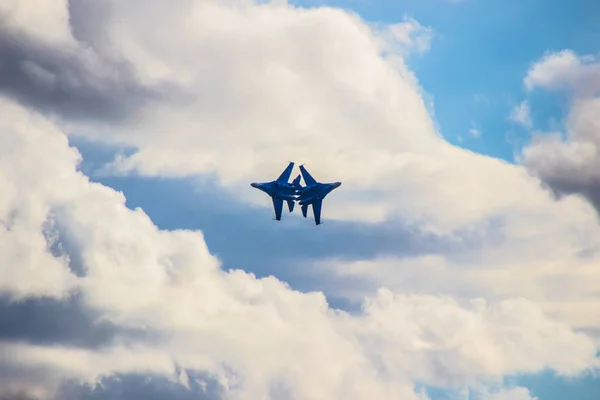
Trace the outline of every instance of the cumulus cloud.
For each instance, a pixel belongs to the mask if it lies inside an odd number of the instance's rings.
[[[198,173],[216,173],[221,184],[238,192],[257,176],[268,176],[281,167],[280,159],[307,162],[316,178],[342,180],[347,188],[328,199],[327,218],[402,221],[453,241],[466,237],[455,232],[468,232],[486,243],[463,256],[461,262],[485,259],[488,267],[479,281],[489,287],[494,271],[507,266],[528,265],[532,272],[531,285],[515,285],[509,280],[495,291],[522,289],[511,294],[532,296],[547,285],[543,272],[554,258],[563,260],[563,265],[580,265],[582,253],[597,261],[598,231],[590,206],[576,199],[556,203],[523,168],[452,147],[435,130],[417,82],[399,54],[390,54],[389,39],[381,30],[373,30],[353,14],[330,8],[303,10],[283,4],[245,4],[176,2],[172,8],[157,0],[148,4],[150,12],[140,15],[133,3],[121,2],[113,9],[127,25],[107,16],[102,40],[136,68],[141,81],[149,83],[165,81],[186,86],[192,99],[185,107],[157,106],[137,124],[106,131],[82,127],[79,132],[93,139],[124,141],[139,148],[132,155],[120,157],[110,166],[115,171],[134,171],[149,175],[176,176]],[[586,312],[569,314],[551,295],[534,296],[555,312],[581,327]],[[406,18],[401,32],[418,32],[423,27]],[[532,82],[550,82],[552,74],[536,73]],[[240,195],[253,202],[263,200],[259,192]],[[414,40],[408,34],[402,37],[407,44]],[[583,278],[583,273],[572,278],[574,283]],[[581,300],[574,292],[570,301]],[[459,268],[460,260],[449,264]],[[169,27],[158,32],[154,27]],[[557,275],[566,273],[557,267]]]
[[[331,197],[327,214],[328,218],[380,221],[395,215],[411,222],[424,222],[433,229],[451,230],[471,224],[511,203],[521,203],[522,197],[485,182],[507,170],[501,162],[471,155],[446,143],[435,130],[415,79],[399,57],[383,57],[386,42],[356,16],[331,8],[305,10],[277,4],[246,5],[200,2],[192,7],[189,2],[170,3],[168,8],[158,0],[147,4],[147,12],[140,14],[133,3],[121,2],[111,5],[120,19],[106,17],[100,42],[131,64],[141,82],[149,85],[159,82],[185,86],[190,102],[175,107],[168,103],[145,108],[137,122],[123,129],[79,126],[71,131],[94,138],[129,144],[139,149],[131,155],[119,158],[112,164],[113,170],[125,172],[134,170],[143,174],[175,176],[197,173],[216,173],[223,185],[239,191],[258,176],[265,176],[280,168],[282,160],[291,159],[307,163],[316,178],[344,180],[348,188]],[[452,178],[474,168],[486,172],[457,182]],[[258,192],[245,196],[250,201],[261,201]],[[447,212],[444,204],[453,204],[453,212]]]
[[[400,257],[392,255],[354,261],[322,260],[309,267],[311,273],[322,278],[322,287],[330,294],[360,302],[362,297],[383,285],[399,292],[434,293],[442,294],[466,301],[471,298],[480,297],[496,301],[516,297],[524,297],[536,302],[545,312],[581,330],[585,330],[600,325],[600,320],[593,311],[600,302],[596,289],[600,283],[600,275],[597,270],[599,252],[596,221],[589,216],[576,221],[563,220],[561,228],[545,221],[543,214],[531,220],[524,215],[523,225],[507,233],[506,237],[498,237],[501,224],[491,224],[487,235],[478,237],[479,242],[475,241],[455,252]],[[569,235],[566,231],[579,224],[582,229]],[[577,203],[563,204],[565,210]],[[539,229],[525,228],[538,224]]]
[[[74,0],[45,2],[38,8],[19,2],[2,3],[2,52],[12,59],[0,69],[0,91],[6,95],[0,104],[0,203],[1,289],[12,300],[46,299],[35,306],[78,301],[83,332],[96,332],[100,323],[111,328],[96,341],[64,340],[51,336],[20,341],[8,334],[2,335],[0,366],[2,391],[49,398],[63,390],[65,381],[106,382],[117,376],[159,376],[190,388],[195,374],[209,376],[227,398],[423,399],[414,382],[453,387],[497,384],[504,375],[550,368],[571,375],[597,365],[595,342],[572,328],[590,322],[581,305],[595,309],[597,298],[588,295],[597,281],[598,227],[589,204],[574,197],[557,202],[523,168],[450,146],[436,130],[416,79],[404,62],[402,49],[426,50],[428,31],[411,19],[378,31],[353,14],[335,8],[301,9],[279,2],[152,0],[143,3],[131,0],[95,4]],[[342,180],[348,188],[330,199],[327,218],[402,221],[449,243],[478,242],[473,252],[446,254],[432,264],[448,282],[417,274],[415,280],[432,282],[418,294],[409,294],[403,275],[409,268],[395,269],[379,259],[365,276],[393,287],[361,294],[362,311],[356,316],[330,308],[323,293],[300,293],[274,277],[260,279],[240,270],[223,271],[198,231],[158,229],[142,209],[128,210],[124,195],[90,180],[76,169],[81,155],[69,146],[65,133],[136,148],[133,154],[116,159],[105,171],[167,176],[214,173],[225,188],[237,190],[258,176],[268,176],[289,159],[307,163],[316,178]],[[532,87],[557,80],[543,68],[531,77]],[[413,258],[415,267],[431,264],[431,258]],[[53,114],[55,123],[26,107]],[[570,296],[583,281],[584,296]],[[435,284],[448,292],[436,296]],[[523,397],[522,390],[503,393]],[[460,292],[476,284],[471,294]],[[566,312],[573,303],[578,312]]]
[[[247,399],[275,395],[309,398],[419,398],[413,387],[415,380],[434,385],[468,385],[481,380],[497,380],[506,374],[548,367],[572,375],[595,364],[593,341],[545,315],[535,304],[525,300],[510,300],[488,305],[478,300],[466,308],[450,298],[421,295],[402,295],[383,290],[365,301],[363,311],[356,316],[330,309],[322,293],[298,293],[273,277],[259,279],[239,270],[224,272],[206,247],[201,232],[158,230],[141,210],[129,210],[122,195],[102,185],[93,183],[76,170],[78,157],[61,132],[43,118],[4,100],[0,105],[9,117],[2,120],[2,149],[12,142],[13,164],[46,166],[38,169],[0,168],[3,199],[15,197],[21,188],[8,182],[26,182],[30,201],[13,202],[2,210],[2,220],[13,214],[36,216],[23,228],[29,236],[42,235],[45,220],[53,217],[60,232],[53,243],[67,237],[72,241],[62,255],[48,247],[36,251],[58,265],[63,278],[50,280],[43,286],[23,291],[23,282],[35,281],[48,266],[35,264],[15,278],[2,273],[3,288],[16,297],[43,294],[77,290],[85,306],[115,326],[152,332],[153,340],[111,340],[99,349],[85,344],[70,348],[57,343],[25,343],[8,340],[1,343],[2,389],[14,393],[22,391],[45,399],[59,392],[66,379],[95,383],[103,377],[118,374],[158,374],[185,385],[180,369],[208,373],[229,398]],[[78,275],[68,267],[72,254],[83,265]],[[8,271],[21,264],[17,255],[3,264]],[[8,236],[21,235],[16,230],[6,230]]]
[[[525,79],[526,85],[555,90],[562,90],[570,93],[570,102],[565,121],[565,133],[535,133],[531,145],[524,149],[522,156],[524,164],[535,174],[548,184],[557,195],[572,194],[579,194],[590,200],[599,211],[600,208],[600,154],[598,150],[600,143],[600,118],[600,96],[600,62],[592,56],[578,56],[570,51],[547,55],[532,67]]]
[[[554,53],[548,53],[531,67],[524,80],[525,87],[530,91],[537,87],[552,90],[574,90],[578,96],[582,95],[587,96],[597,94],[600,89],[600,68],[594,56],[579,56],[569,49]]]
[[[21,117],[18,126],[10,117],[14,107],[2,100],[3,117],[0,121],[0,135],[2,142],[0,153],[0,183],[3,189],[0,204],[1,221],[0,226],[0,265],[2,277],[0,281],[0,289],[19,297],[30,295],[39,295],[63,298],[76,284],[76,279],[70,274],[66,257],[53,257],[49,251],[44,228],[50,219],[48,213],[51,205],[64,201],[73,195],[73,190],[61,180],[65,168],[70,168],[79,161],[77,152],[67,146],[67,138],[59,134],[56,128],[40,117],[28,119],[23,118],[23,112],[14,115]],[[40,169],[55,177],[55,182],[51,183],[38,173]],[[22,140],[26,136],[31,142],[43,144],[36,147]],[[51,161],[45,156],[49,153],[54,154],[57,159]],[[47,136],[51,136],[52,140],[43,140]],[[14,268],[14,263],[18,263],[19,268]]]
[[[392,39],[376,34],[356,16],[337,9],[325,8],[306,10],[275,4],[230,4],[226,2],[152,2],[146,4],[146,12],[139,13],[135,2],[110,3],[110,13],[71,12],[69,21],[76,27],[99,25],[95,18],[102,20],[103,30],[87,29],[84,43],[93,43],[94,52],[106,65],[117,60],[136,74],[136,80],[147,89],[159,85],[172,87],[178,100],[148,104],[136,109],[135,120],[123,127],[75,126],[69,131],[99,139],[125,143],[138,148],[135,154],[115,161],[113,170],[177,176],[195,173],[216,173],[224,184],[237,188],[256,175],[269,173],[287,159],[308,162],[317,178],[328,179],[326,172],[357,187],[371,186],[386,179],[413,157],[416,168],[424,168],[422,156],[405,154],[409,150],[423,151],[431,143],[442,142],[434,130],[414,77],[400,58],[390,55],[390,43],[421,47],[425,41],[412,36],[423,28],[411,19],[389,28],[396,32]],[[344,195],[344,207],[332,208],[331,218],[345,209],[344,217],[380,220],[391,211],[387,201],[369,205]],[[114,92],[115,99],[126,101],[134,90],[120,84],[127,93]],[[385,157],[390,166],[384,167],[378,151],[389,148]],[[385,189],[386,198],[398,196],[397,190]],[[371,165],[360,173],[356,164]],[[70,11],[81,1],[69,2]],[[321,144],[315,148],[314,141],[318,136]],[[410,119],[398,118],[401,114],[411,115]],[[387,52],[390,63],[380,56]],[[110,79],[103,88],[110,89]],[[276,160],[269,154],[279,154]],[[357,153],[359,146],[366,150]]]
[[[139,82],[146,87],[169,85],[185,93],[181,101],[152,103],[139,109],[125,126],[82,125],[70,127],[70,131],[94,139],[130,145],[138,149],[133,154],[117,158],[109,169],[122,172],[134,171],[149,175],[177,176],[214,172],[224,186],[237,191],[259,176],[271,174],[287,160],[305,161],[316,178],[342,180],[348,189],[332,195],[327,212],[327,218],[378,221],[397,216],[411,223],[423,223],[432,229],[450,231],[468,226],[513,204],[522,204],[522,196],[487,183],[512,169],[499,161],[473,155],[447,144],[435,129],[417,82],[399,55],[389,54],[388,40],[352,14],[333,8],[302,9],[279,3],[246,3],[178,1],[166,3],[154,0],[146,4],[144,13],[140,13],[134,1],[107,3],[109,11],[101,13],[70,12],[71,24],[77,27],[91,26],[84,32],[87,42],[95,43],[96,53],[109,60],[118,59],[131,66]],[[407,20],[402,23],[405,43],[414,40],[409,33],[418,30],[415,21]],[[473,169],[487,172],[456,181],[452,178]],[[246,195],[247,201],[260,202],[259,192]],[[93,29],[94,18],[102,19],[103,30]],[[532,187],[535,182],[517,178],[525,186]],[[453,212],[447,212],[445,204],[452,204]],[[69,2],[71,12],[79,1]]]

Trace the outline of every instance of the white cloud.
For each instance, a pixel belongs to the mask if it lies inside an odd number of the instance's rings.
[[[537,86],[546,87],[552,87],[572,73],[573,70],[580,67],[580,61],[572,51],[566,50],[556,53],[549,53],[545,55],[543,59],[532,66],[525,78],[524,83],[527,89],[530,90]]]
[[[574,90],[579,94],[595,95],[600,89],[600,67],[594,56],[579,56],[569,49],[554,53],[548,53],[531,67],[524,80],[525,86],[529,91],[537,87],[553,90],[562,90],[569,89]]]
[[[523,100],[519,105],[514,107],[511,111],[511,113],[509,117],[512,121],[522,125],[527,128],[531,128],[532,124],[530,105],[528,100]]]
[[[594,364],[595,345],[586,336],[573,333],[567,324],[549,319],[535,304],[525,300],[506,300],[488,305],[480,300],[467,307],[448,297],[395,294],[385,289],[366,300],[363,314],[356,316],[330,310],[322,293],[297,293],[275,278],[257,279],[242,271],[221,272],[216,259],[210,255],[200,232],[158,230],[141,210],[127,210],[122,195],[102,185],[91,183],[76,170],[77,154],[69,148],[65,137],[44,119],[3,100],[2,148],[12,147],[1,158],[23,168],[1,167],[1,199],[12,198],[10,182],[25,182],[28,198],[37,201],[20,201],[4,208],[1,217],[5,221],[10,214],[36,215],[38,222],[53,216],[59,237],[72,239],[69,254],[78,254],[86,272],[80,279],[62,268],[65,279],[47,281],[45,286],[63,290],[63,281],[74,281],[87,306],[119,325],[143,327],[160,335],[151,343],[115,343],[103,350],[65,348],[4,342],[2,361],[6,390],[30,389],[32,393],[52,392],[65,377],[93,381],[101,376],[128,371],[161,373],[175,380],[174,363],[182,367],[206,371],[226,382],[231,370],[241,379],[227,390],[228,398],[249,399],[268,396],[270,384],[279,380],[295,397],[322,399],[340,398],[361,399],[366,397],[419,399],[413,388],[414,380],[434,385],[467,385],[484,380],[496,381],[506,374],[550,368],[572,375]],[[4,286],[19,294],[22,283],[35,280],[57,259],[47,254],[49,260],[24,271],[17,279],[1,278]],[[30,235],[42,234],[40,223],[28,225]],[[5,262],[13,270],[19,264],[18,256]],[[9,237],[20,233],[8,230]]]
[[[384,286],[401,293],[433,293],[451,296],[465,302],[472,298],[483,298],[493,301],[522,297],[533,301],[551,316],[579,329],[600,326],[600,319],[593,311],[600,303],[600,299],[596,289],[600,283],[600,275],[597,270],[598,256],[597,227],[594,219],[576,221],[582,225],[582,230],[572,235],[565,234],[571,222],[565,219],[562,228],[552,228],[543,215],[533,218],[522,215],[524,219],[521,225],[506,226],[506,239],[498,238],[496,228],[475,240],[479,244],[467,245],[460,243],[469,237],[456,237],[457,251],[444,254],[397,258],[379,258],[349,262],[333,260],[321,261],[310,267],[310,273],[322,277],[322,287],[330,294],[358,301],[379,287]],[[570,204],[565,200],[564,208],[576,207],[578,200]],[[540,224],[539,231],[530,229],[525,235],[526,227],[534,226]],[[357,284],[343,285],[339,282],[349,282]],[[542,233],[544,228],[555,231]],[[588,253],[587,257],[579,256]]]
[[[357,17],[335,9],[302,10],[278,6],[226,7],[221,4],[203,2],[191,10],[162,10],[144,14],[143,18],[125,3],[119,3],[120,15],[131,23],[126,25],[106,24],[114,45],[137,66],[146,81],[165,79],[185,84],[192,97],[185,107],[150,109],[148,118],[124,131],[94,129],[93,133],[107,141],[116,132],[115,140],[127,140],[141,151],[113,165],[119,170],[137,170],[145,174],[176,175],[216,172],[224,184],[244,189],[248,180],[280,168],[282,159],[308,163],[314,175],[324,180],[331,179],[341,180],[357,187],[368,188],[388,180],[412,157],[418,165],[426,163],[427,155],[417,155],[430,147],[445,146],[435,131],[412,75],[399,57],[382,58],[380,52],[389,51],[389,40],[375,35]],[[337,195],[340,206],[330,208],[343,215],[327,214],[331,218],[339,217],[365,219],[391,212],[389,199],[403,200],[397,188],[385,188],[382,204],[365,204],[343,194]],[[394,40],[407,44],[419,29],[414,21],[409,20],[391,29],[396,33]],[[159,35],[153,28],[157,24],[170,27]],[[183,19],[191,21],[189,27],[179,22]],[[318,136],[319,146],[313,145]]]
[[[329,197],[326,218],[380,220],[394,215],[408,222],[424,223],[432,229],[450,231],[528,204],[545,203],[549,214],[553,214],[551,201],[521,169],[450,146],[435,130],[413,76],[396,56],[392,64],[381,56],[382,42],[357,17],[335,9],[302,10],[284,6],[226,6],[220,3],[203,2],[188,10],[184,7],[162,8],[161,2],[155,0],[146,6],[152,11],[141,15],[128,1],[117,4],[123,25],[107,20],[106,31],[114,46],[135,65],[147,81],[165,79],[186,84],[191,96],[189,103],[151,107],[145,117],[124,129],[79,128],[79,132],[107,140],[123,141],[139,147],[138,152],[115,163],[113,167],[120,171],[136,170],[144,174],[177,176],[194,173],[216,173],[223,184],[236,190],[243,199],[260,202],[262,194],[247,190],[247,182],[276,173],[287,160],[306,162],[314,176],[325,181],[340,180],[348,187],[363,191],[378,190],[377,201],[360,200],[351,190],[340,190]],[[502,182],[524,190],[507,190],[496,182]],[[166,28],[158,32],[153,28],[159,24]]]
[[[65,0],[40,0],[36,1],[34,6],[30,3],[17,0],[5,0],[0,5],[0,17],[5,28],[23,31],[53,45],[63,45],[66,43],[72,43],[72,38],[69,28],[69,17],[68,2]]]
[[[475,223],[521,202],[523,197],[489,182],[517,179],[527,193],[535,188],[536,181],[507,165],[451,146],[436,132],[415,79],[399,56],[384,58],[385,40],[375,34],[356,16],[331,8],[305,10],[283,5],[230,4],[209,2],[163,2],[155,0],[148,3],[144,13],[139,13],[134,3],[126,1],[113,4],[119,19],[107,19],[105,23],[104,53],[119,54],[132,62],[143,81],[155,83],[165,81],[184,86],[186,94],[176,102],[147,107],[131,122],[122,127],[84,126],[70,127],[70,131],[100,139],[137,146],[139,151],[112,164],[116,170],[175,176],[215,172],[223,184],[237,191],[246,200],[260,202],[262,194],[248,191],[247,182],[273,174],[289,159],[307,163],[314,176],[325,181],[340,180],[348,187],[363,191],[378,190],[378,201],[362,201],[349,190],[338,191],[328,198],[327,218],[375,220],[397,215],[408,222],[425,223],[432,229],[449,231]],[[539,190],[529,202],[545,201],[546,195]],[[417,26],[409,19],[407,27]],[[475,169],[480,174],[466,173]]]
[[[0,120],[0,183],[2,194],[0,198],[0,290],[12,292],[15,296],[40,295],[63,297],[77,282],[69,272],[65,258],[54,258],[49,251],[43,228],[48,224],[48,213],[52,206],[69,198],[73,195],[74,190],[64,178],[64,170],[70,171],[79,158],[78,153],[66,146],[67,138],[46,121],[38,116],[30,116],[22,110],[2,100],[0,107],[3,116]],[[52,183],[39,173],[40,169],[56,177]],[[54,154],[56,159],[48,159],[45,155],[49,153]],[[33,143],[44,143],[34,147]]]
[[[365,307],[368,317],[356,321],[358,331],[375,344],[373,356],[378,358],[389,370],[402,370],[402,375],[409,374],[417,379],[452,385],[476,384],[476,379],[495,378],[528,370],[538,370],[548,366],[566,374],[571,374],[594,363],[589,351],[594,349],[593,342],[581,334],[575,334],[562,324],[550,320],[532,303],[524,299],[512,299],[488,306],[483,299],[472,300],[471,305],[465,309],[452,299],[441,297],[414,295],[395,295],[386,290],[381,290],[377,298],[367,301]],[[406,346],[406,342],[413,345],[403,350],[411,353],[410,357],[396,357],[395,348]],[[573,359],[565,359],[564,354],[569,351],[580,354]],[[543,338],[551,334],[552,345]],[[471,373],[478,370],[477,377]],[[389,315],[397,315],[395,319]],[[550,351],[551,346],[557,346]]]
[[[346,188],[328,198],[327,218],[397,219],[456,239],[458,247],[469,251],[408,260],[369,260],[370,269],[356,274],[392,288],[367,297],[364,315],[352,316],[330,310],[322,293],[297,293],[275,278],[258,279],[242,271],[222,272],[199,232],[159,230],[142,210],[127,210],[124,196],[75,172],[78,154],[68,147],[65,135],[38,114],[30,114],[8,101],[2,101],[0,161],[0,216],[4,222],[1,288],[15,296],[61,296],[80,290],[86,306],[121,326],[143,327],[162,338],[144,348],[115,343],[107,350],[74,352],[54,364],[52,347],[6,344],[4,362],[15,367],[23,385],[50,387],[65,376],[95,379],[100,374],[149,369],[169,374],[168,358],[185,367],[209,371],[227,381],[229,368],[241,377],[240,385],[231,385],[229,399],[267,398],[270,384],[281,380],[296,398],[417,398],[412,382],[457,385],[500,380],[504,374],[538,371],[546,366],[571,375],[596,364],[594,342],[571,328],[600,324],[589,311],[597,309],[599,228],[591,206],[577,197],[556,202],[524,168],[450,146],[434,128],[416,79],[398,54],[382,56],[390,42],[354,15],[332,8],[302,10],[283,4],[178,0],[145,2],[142,13],[137,2],[126,0],[109,4],[115,13],[102,14],[102,36],[68,46],[100,77],[111,77],[110,60],[126,59],[144,84],[178,88],[164,102],[143,106],[125,124],[57,122],[63,130],[114,143],[137,146],[138,152],[113,164],[113,168],[153,175],[217,174],[222,184],[255,201],[247,181],[277,173],[287,160],[306,162],[317,179],[343,181]],[[52,25],[58,41],[70,32],[63,12],[55,13],[38,30],[23,8],[15,26],[34,31],[38,37]],[[527,86],[550,86],[575,64],[568,60],[535,69]],[[390,30],[395,41],[425,50],[427,41],[410,36],[422,29],[410,20]],[[573,122],[582,138],[595,132],[587,117],[596,104],[585,102]],[[44,235],[70,238],[72,248],[61,258],[51,255]],[[79,278],[69,271],[68,262],[76,258],[85,266],[86,276]],[[36,66],[27,70],[50,87],[53,80]],[[382,194],[374,202],[355,195],[376,190]],[[361,265],[345,263],[338,271],[347,276]],[[593,160],[593,146],[581,150]],[[422,295],[397,294],[418,289]]]

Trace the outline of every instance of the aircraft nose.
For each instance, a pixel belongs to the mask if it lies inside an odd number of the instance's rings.
[[[340,182],[336,182],[334,185],[335,188],[339,187],[339,185],[340,187],[342,183]]]
[[[255,188],[259,188],[259,184],[257,183],[251,183],[251,186]]]

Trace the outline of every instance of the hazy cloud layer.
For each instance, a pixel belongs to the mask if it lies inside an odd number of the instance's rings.
[[[511,111],[510,118],[511,120],[528,128],[530,128],[532,124],[529,102],[525,100],[522,102]]]

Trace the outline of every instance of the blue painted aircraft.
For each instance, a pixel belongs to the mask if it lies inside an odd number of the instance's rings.
[[[290,162],[289,164],[280,176],[275,181],[260,183],[251,183],[251,186],[260,190],[268,194],[272,199],[275,212],[275,219],[279,221],[281,220],[282,209],[284,200],[288,202],[289,211],[292,212],[295,204],[297,190],[301,188],[300,181],[301,175],[297,176],[292,183],[287,182],[290,176],[294,166],[294,162]]]
[[[340,186],[342,182],[326,183],[321,183],[316,181],[302,165],[300,167],[301,173],[306,185],[297,190],[297,197],[296,199],[302,207],[302,213],[305,218],[307,217],[308,206],[312,204],[314,218],[316,225],[321,224],[321,212],[323,199],[332,191]]]

